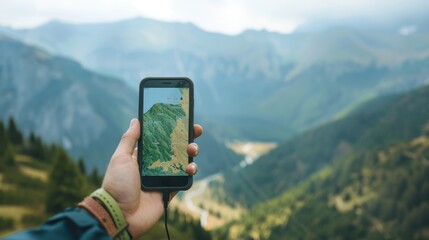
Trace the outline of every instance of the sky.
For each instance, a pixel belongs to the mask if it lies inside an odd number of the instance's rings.
[[[303,24],[327,20],[339,20],[347,18],[378,19],[376,21],[385,21],[411,14],[417,13],[421,14],[429,8],[429,1],[425,0],[290,0],[60,0],[0,0],[0,25],[18,28],[31,28],[42,24],[54,19],[74,23],[109,22],[140,16],[171,22],[191,22],[207,31],[217,32],[234,35],[248,29],[264,29],[284,33],[290,33]]]

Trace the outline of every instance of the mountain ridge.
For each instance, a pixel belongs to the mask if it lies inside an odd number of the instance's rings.
[[[216,137],[222,139],[240,139],[282,141],[306,130],[328,122],[340,115],[351,111],[353,107],[369,99],[385,94],[400,92],[423,85],[428,82],[426,66],[429,50],[426,43],[429,39],[429,33],[423,30],[404,36],[396,31],[375,31],[370,29],[338,26],[315,32],[295,32],[288,35],[263,31],[249,31],[232,36],[207,32],[191,25],[164,22],[142,18],[136,18],[112,23],[84,24],[61,24],[61,29],[45,26],[24,30],[9,30],[8,33],[25,42],[49,48],[56,54],[68,56],[78,60],[91,69],[123,79],[131,86],[137,86],[137,81],[145,76],[189,76],[195,83],[196,111],[217,129]],[[408,79],[412,78],[414,82],[406,81],[404,76],[398,77],[391,73],[409,69],[408,62],[417,66],[424,74],[409,72]]]
[[[344,118],[316,128],[285,142],[253,164],[237,172],[227,174],[226,180],[229,184],[224,186],[227,192],[237,200],[252,205],[258,202],[266,200],[285,191],[290,187],[297,184],[324,167],[329,165],[336,158],[354,151],[367,150],[373,150],[406,141],[418,136],[429,119],[429,109],[427,104],[429,93],[429,85],[405,94],[382,99],[367,103],[367,106],[378,105],[378,107],[372,107],[365,111],[361,109],[357,112]],[[271,181],[277,182],[273,187]],[[416,110],[417,106],[421,107]]]
[[[2,95],[0,105],[2,109],[2,117],[14,116],[23,128],[25,135],[34,130],[37,134],[43,135],[48,141],[60,142],[74,154],[81,151],[88,153],[88,148],[96,147],[98,140],[106,137],[119,139],[120,135],[112,134],[112,130],[120,133],[125,128],[119,123],[132,116],[131,110],[136,104],[130,100],[128,96],[138,95],[130,89],[123,86],[122,81],[112,78],[108,78],[101,75],[92,73],[82,68],[80,64],[61,57],[54,57],[39,49],[26,46],[10,38],[1,37],[1,79],[2,85],[1,89]],[[87,156],[89,166],[103,166],[102,159],[106,161],[111,153],[98,154],[93,153]],[[107,119],[106,117],[112,109],[118,114],[116,118]],[[103,146],[114,150],[115,143],[111,142]],[[91,121],[93,125],[89,124],[80,124],[82,120]],[[30,77],[29,72],[35,73]],[[107,106],[104,101],[109,102]]]
[[[28,46],[11,38],[0,35],[0,105],[0,118],[5,119],[13,115],[26,136],[33,132],[44,137],[46,141],[59,143],[70,151],[75,158],[83,157],[90,168],[95,167],[104,170],[116,146],[130,119],[137,116],[138,93],[118,79],[98,74],[85,69],[78,63],[69,59],[52,55],[38,48]],[[203,137],[197,140],[202,151],[198,159],[201,159],[199,177],[209,175],[225,169],[229,166],[237,164],[240,158],[211,136],[210,131],[206,131]]]

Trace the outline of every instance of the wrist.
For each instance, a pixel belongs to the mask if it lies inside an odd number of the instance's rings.
[[[78,204],[78,207],[82,208],[89,212],[100,224],[106,231],[108,235],[112,237],[116,234],[117,230],[112,218],[111,217],[107,210],[99,203],[94,199],[91,197],[85,197],[83,201]]]
[[[127,240],[132,239],[127,231],[128,225],[117,202],[115,200],[108,192],[103,189],[98,189],[89,196],[85,198],[78,206],[83,208],[90,212],[106,230],[111,237],[115,239],[123,240]]]
[[[139,206],[130,207],[134,203],[121,204],[126,220],[129,225],[128,230],[132,237],[137,239],[142,236],[146,234],[158,221],[164,213],[163,206],[162,197],[161,193],[157,192],[152,192],[139,200]],[[147,204],[141,204],[145,202]]]

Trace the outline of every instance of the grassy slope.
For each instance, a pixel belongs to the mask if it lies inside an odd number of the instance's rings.
[[[348,117],[318,128],[288,142],[240,173],[242,183],[252,183],[236,195],[244,199],[245,195],[254,198],[247,202],[255,204],[250,213],[243,221],[233,223],[218,234],[218,238],[249,239],[355,239],[359,238],[374,239],[386,238],[391,239],[403,238],[412,239],[427,238],[429,229],[429,160],[429,86],[405,94],[379,99],[368,103]],[[228,186],[237,191],[242,187],[230,179]],[[267,201],[262,200],[278,195]]]
[[[0,235],[5,235],[20,229],[36,225],[47,218],[44,205],[45,201],[45,196],[42,192],[46,191],[47,173],[47,169],[49,169],[49,165],[26,155],[17,155],[16,157],[18,169],[12,170],[0,170],[0,190],[2,195],[2,201],[0,204],[0,217],[9,218],[13,219],[14,227],[6,230],[0,231]],[[27,216],[35,216],[35,221],[25,222],[24,217]]]
[[[429,237],[429,121],[422,135],[412,140],[374,151],[362,151],[339,158],[330,166],[319,171],[300,184],[290,189],[280,196],[252,208],[249,215],[241,221],[233,223],[227,230],[230,239],[356,239],[360,238],[371,239],[425,239]]]
[[[0,143],[9,146],[13,145],[14,165],[6,165],[4,161],[6,154],[0,156],[0,163],[2,164],[0,170],[0,237],[7,235],[20,230],[38,226],[51,216],[46,213],[45,204],[49,185],[50,171],[53,167],[52,160],[52,154],[62,148],[55,146],[45,146],[39,137],[35,137],[36,140],[25,139],[22,144],[12,144],[9,137],[1,135]],[[209,235],[197,224],[190,218],[178,212],[173,212],[170,216],[169,228],[171,233],[175,239],[189,239],[193,238],[206,239],[210,239]],[[159,222],[149,233],[147,233],[143,239],[159,239],[165,236],[165,231],[163,227],[163,223]],[[92,177],[87,176],[81,186],[83,192],[89,193],[99,185],[101,180],[96,176],[98,183],[94,183]],[[43,149],[43,157],[39,158],[33,154],[40,153],[39,149]],[[2,121],[0,123],[0,134],[4,134]],[[69,159],[68,166],[73,168],[74,161]],[[57,186],[60,183],[55,182]],[[66,206],[73,206],[73,204]]]
[[[7,190],[8,191],[12,191],[24,197],[24,191],[31,195],[31,202],[28,198],[24,198],[17,202],[5,204],[0,203],[0,217],[4,218],[13,219],[14,227],[0,231],[0,237],[4,236],[16,231],[40,225],[45,220],[49,218],[44,211],[44,205],[45,199],[43,191],[45,191],[47,176],[48,175],[47,170],[50,166],[45,163],[41,163],[40,160],[35,159],[26,155],[18,155],[17,159],[19,170],[20,171],[12,173],[17,177],[40,183],[39,188],[28,189],[21,186],[23,184],[6,182],[3,177],[8,174],[9,174],[0,169],[0,191]],[[159,222],[145,237],[140,238],[144,240],[159,239],[163,239],[166,235],[163,223]],[[169,223],[170,234],[176,239],[190,239],[193,237],[193,233],[188,230],[184,231],[178,230],[174,223]],[[29,221],[24,219],[25,217],[34,219]],[[1,194],[7,194],[9,193],[3,192]]]
[[[227,185],[225,185],[227,192],[238,200],[251,205],[268,199],[280,194],[302,181],[324,167],[332,163],[335,158],[345,155],[353,151],[366,150],[374,150],[412,139],[418,136],[429,118],[429,87],[424,87],[406,94],[372,101],[349,116],[310,131],[284,143],[252,165],[236,173],[231,173],[226,176]]]

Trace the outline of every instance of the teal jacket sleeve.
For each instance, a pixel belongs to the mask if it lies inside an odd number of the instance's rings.
[[[97,239],[112,239],[94,217],[84,209],[78,208],[70,208],[46,221],[43,225],[37,228],[22,231],[5,237],[5,240],[27,239],[31,240],[60,239],[68,240],[83,239],[99,240]]]

